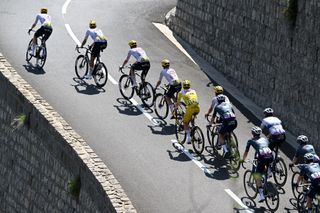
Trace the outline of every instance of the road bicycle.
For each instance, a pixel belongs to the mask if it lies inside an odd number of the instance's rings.
[[[303,191],[303,189],[304,183],[300,183],[298,186],[297,182],[299,175],[300,177],[300,172],[298,171],[296,171],[292,168],[294,167],[298,168],[299,166],[300,165],[295,165],[291,167],[290,166],[290,170],[293,172],[291,180],[291,187],[293,195],[295,199],[298,199],[299,193],[300,195]]]
[[[46,61],[47,57],[46,40],[44,39],[44,35],[43,35],[36,38],[40,40],[40,45],[36,45],[35,48],[34,55],[32,54],[33,38],[30,41],[27,48],[26,55],[26,61],[29,63],[33,57],[36,59],[36,66],[40,68],[42,68],[44,65]],[[34,30],[31,31],[35,32]]]
[[[267,168],[261,178],[261,182],[263,187],[263,191],[265,198],[265,202],[269,210],[273,212],[276,212],[279,207],[280,200],[279,197],[279,193],[276,186],[273,182],[269,181],[268,179]],[[256,198],[258,193],[258,188],[256,185],[255,177],[256,179],[260,175],[255,172],[256,171],[257,163],[257,159],[253,159],[255,160],[249,160],[245,162],[252,164],[252,169],[247,169],[244,165],[244,161],[242,164],[243,168],[246,169],[246,170],[243,177],[243,182],[246,194],[252,200]]]
[[[229,164],[231,168],[234,172],[238,171],[240,167],[240,152],[238,148],[238,141],[236,136],[234,132],[232,131],[233,132],[226,133],[225,136],[225,143],[229,152],[230,152],[229,157],[225,158],[229,161]],[[207,120],[210,124],[208,125],[207,126],[207,135],[208,141],[212,149],[214,154],[219,154],[218,150],[219,138],[219,131],[222,125],[221,123],[216,123],[211,125],[211,121],[212,116],[207,116]],[[223,151],[222,156],[226,155],[225,154],[223,149]]]
[[[274,152],[275,157],[273,163],[272,161],[271,167],[270,167],[273,174],[273,177],[277,186],[282,187],[285,185],[288,176],[288,172],[287,167],[282,157],[278,154],[279,148],[277,145]]]
[[[195,124],[196,114],[194,114],[189,124],[191,140],[191,142],[194,152],[199,155],[203,152],[205,144],[204,136],[202,131],[200,127]],[[179,144],[183,145],[185,143],[186,139],[186,133],[184,130],[183,119],[185,111],[185,107],[184,103],[180,103],[180,107],[174,112],[175,120],[175,132],[176,138]]]
[[[301,192],[298,196],[297,201],[297,208],[299,212],[300,213],[308,213],[308,209],[306,205],[307,203],[307,195],[309,191],[311,184],[310,182],[307,182],[297,186],[302,188]],[[320,195],[318,194],[317,193],[313,199],[312,208],[312,212],[315,213],[320,213]]]
[[[166,100],[165,95],[165,94],[168,90],[170,85],[164,85],[166,86],[161,86],[158,88],[162,89],[162,92],[160,92],[156,93],[154,101],[154,110],[156,114],[158,117],[159,118],[163,120],[166,119],[169,113],[169,105]],[[177,99],[177,93],[175,93],[174,97],[172,100],[173,103],[175,103]]]
[[[88,47],[80,47],[76,46],[76,50],[79,54],[80,53],[79,49],[86,49],[85,54],[81,54],[76,58],[75,65],[75,72],[78,78],[80,79],[84,79],[85,75],[87,75],[89,70],[89,65],[90,61],[89,57],[91,54],[91,46],[88,45]],[[100,54],[96,57],[96,62],[92,72],[92,75],[96,85],[98,88],[102,88],[107,83],[108,77],[108,71],[104,63],[100,61]]]
[[[133,86],[133,83],[130,76],[124,72],[124,68],[130,70],[131,66],[131,65],[123,67],[119,67],[119,71],[123,74],[122,75],[119,80],[119,88],[120,92],[123,97],[124,98],[128,100],[132,98],[134,94],[134,90],[136,93],[140,98],[143,104],[149,108],[153,106],[155,94],[153,86],[148,82],[145,82],[144,85],[141,83],[136,87]],[[139,76],[140,78],[140,74],[135,70],[135,75]]]

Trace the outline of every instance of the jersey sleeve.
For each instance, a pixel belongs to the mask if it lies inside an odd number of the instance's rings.
[[[163,76],[163,71],[160,72],[159,81],[162,81],[164,74]]]
[[[251,142],[252,141],[248,140],[246,145],[245,152],[248,152],[250,148],[251,144]]]

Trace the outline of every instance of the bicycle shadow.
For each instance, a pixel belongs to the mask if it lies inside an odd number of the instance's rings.
[[[167,122],[165,120],[157,119],[153,119],[159,124],[155,126],[149,125],[148,126],[153,134],[162,135],[171,135],[175,134],[175,129],[174,124],[171,124],[167,125]]]
[[[222,156],[218,156],[220,155],[214,157],[209,154],[207,155],[202,155],[201,157],[206,165],[210,165],[206,168],[211,171],[209,175],[209,173],[206,173],[206,176],[217,180],[223,180],[230,179],[231,176],[230,175],[229,169],[226,161]]]
[[[273,212],[269,210],[262,206],[258,207],[256,202],[248,197],[242,197],[241,199],[242,203],[250,209],[254,211],[253,212],[258,213]],[[239,208],[234,208],[235,212],[239,212],[245,210],[249,210],[246,208],[241,209]]]
[[[34,66],[30,63],[28,63],[24,65],[23,66],[27,72],[28,71],[30,73],[32,73],[38,75],[42,75],[46,73],[44,69],[36,66]]]
[[[191,161],[191,159],[182,152],[177,150],[171,151],[172,150],[167,150],[169,156],[171,160],[173,160],[183,162]]]
[[[137,116],[142,114],[142,112],[135,106],[131,104],[133,103],[129,100],[122,98],[117,98],[116,101],[122,105],[113,105],[118,111],[120,114],[124,114],[132,116]]]
[[[83,80],[76,77],[75,76],[72,80],[78,84],[72,85],[71,83],[71,86],[73,86],[77,92],[82,94],[89,95],[95,95],[106,91],[102,88],[98,88],[93,84],[89,84]]]

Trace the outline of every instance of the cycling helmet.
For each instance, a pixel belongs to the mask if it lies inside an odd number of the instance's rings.
[[[216,95],[222,94],[224,90],[223,87],[218,85],[219,86],[214,86],[214,91]]]
[[[191,85],[191,84],[190,80],[184,80],[183,82],[182,80],[182,85],[183,89],[190,89]]]
[[[305,163],[313,162],[314,158],[314,154],[310,153],[306,153],[304,156],[304,159]]]
[[[300,144],[304,144],[308,143],[308,137],[304,135],[299,135],[296,140],[298,140],[296,141]]]
[[[162,67],[165,68],[169,68],[170,64],[170,61],[167,59],[163,59],[161,62]]]
[[[217,96],[217,99],[218,103],[224,102],[225,100],[225,96],[221,94]]]
[[[43,14],[47,14],[48,10],[46,7],[42,7],[44,8],[41,8],[40,12]]]
[[[128,43],[128,45],[131,47],[129,48],[133,48],[137,46],[137,42],[134,40],[130,40]]]
[[[272,108],[265,108],[267,109],[263,109],[265,110],[263,111],[266,117],[267,116],[272,116],[274,112]]]
[[[90,20],[89,25],[90,29],[92,29],[96,28],[96,21],[94,20]]]
[[[254,135],[260,135],[262,132],[261,128],[257,126],[255,126],[251,128],[251,133]]]

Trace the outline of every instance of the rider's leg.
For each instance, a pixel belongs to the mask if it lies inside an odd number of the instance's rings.
[[[193,113],[191,108],[187,108],[183,119],[184,130],[185,130],[187,136],[186,139],[187,143],[191,143],[191,138],[189,124],[192,118],[192,113]]]
[[[130,70],[130,76],[132,83],[133,81],[133,86],[137,86],[137,82],[136,81],[134,69],[131,67]]]
[[[313,198],[312,198],[308,196],[307,195],[307,200],[305,201],[307,201],[306,205],[308,209],[308,212],[310,212],[310,209],[312,213],[312,208]]]
[[[260,159],[262,158],[258,159],[258,164],[256,170],[256,172],[252,175],[254,175],[254,179],[255,179],[259,194],[259,202],[263,202],[261,201],[265,200],[263,187],[262,184],[262,175],[265,171],[265,169],[266,165],[262,162],[260,162],[264,160]]]

